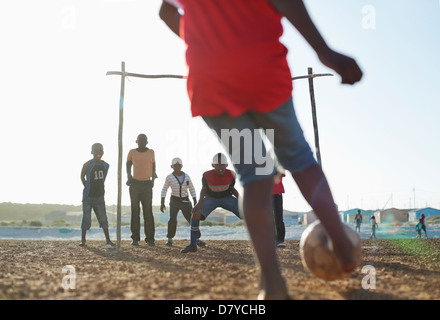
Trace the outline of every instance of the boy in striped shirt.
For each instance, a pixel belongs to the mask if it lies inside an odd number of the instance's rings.
[[[167,235],[168,241],[166,245],[171,246],[173,242],[173,239],[176,233],[177,225],[177,217],[179,209],[189,224],[190,223],[192,206],[189,197],[190,193],[195,206],[197,202],[195,189],[190,176],[181,170],[183,166],[182,160],[177,157],[172,160],[171,167],[174,171],[166,177],[161,194],[161,205],[160,209],[163,213],[165,209],[166,211],[165,200],[168,188],[171,188],[170,207],[170,217],[168,223],[168,230]],[[198,245],[204,245],[204,241],[198,240]],[[199,231],[197,238],[200,238],[201,235]]]

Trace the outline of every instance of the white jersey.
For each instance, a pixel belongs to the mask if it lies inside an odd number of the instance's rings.
[[[165,198],[168,188],[171,188],[171,195],[177,197],[181,198],[188,197],[190,193],[191,197],[196,199],[196,192],[190,177],[185,173],[183,171],[181,176],[176,176],[172,173],[167,176],[164,183],[161,194],[161,198]]]

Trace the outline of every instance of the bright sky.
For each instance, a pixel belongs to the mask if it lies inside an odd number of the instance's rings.
[[[119,71],[124,60],[127,72],[146,74],[185,74],[184,43],[168,30],[158,16],[161,0],[22,0],[0,2],[0,27],[2,31],[0,88],[1,92],[0,145],[2,152],[0,171],[0,202],[81,204],[82,187],[80,173],[83,163],[91,158],[90,150],[92,143],[101,142],[104,146],[104,159],[111,165],[106,184],[106,204],[117,204],[118,137],[120,76],[106,76],[106,71]],[[363,81],[355,86],[340,85],[338,76],[317,78],[314,83],[322,164],[340,210],[359,207],[364,209],[440,207],[440,153],[438,145],[440,112],[439,92],[440,52],[440,1],[436,0],[336,0],[306,0],[305,4],[323,36],[333,48],[356,58],[365,74]],[[213,154],[222,150],[217,141],[200,118],[191,118],[185,80],[128,78],[126,82],[123,135],[123,172],[122,205],[130,204],[125,171],[125,160],[129,149],[136,147],[135,138],[140,132],[148,135],[150,148],[155,150],[159,177],[154,188],[153,203],[160,204],[160,194],[165,177],[171,172],[171,159],[176,156],[183,158],[183,170],[190,175],[199,194],[202,172],[211,169],[210,162]],[[294,76],[307,74],[308,67],[312,67],[315,73],[333,72],[321,64],[297,31],[284,20],[285,30],[282,40],[289,50],[288,59]],[[296,80],[293,93],[297,115],[309,142],[314,150],[314,136],[308,80]],[[311,210],[289,177],[285,182],[285,209],[299,211]]]

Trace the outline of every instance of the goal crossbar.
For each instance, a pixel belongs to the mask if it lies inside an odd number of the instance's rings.
[[[121,71],[108,71],[105,75],[116,75],[121,76],[121,83],[119,107],[119,119],[118,142],[118,188],[117,211],[117,250],[120,251],[121,241],[121,200],[122,178],[122,142],[123,120],[123,110],[125,90],[125,77],[133,77],[151,79],[169,78],[180,79],[187,79],[187,76],[182,75],[166,74],[149,75],[125,72],[125,62],[121,62]],[[313,74],[312,68],[308,68],[308,73],[307,75],[292,77],[292,80],[308,79],[312,108],[313,124],[315,136],[315,145],[318,163],[321,165],[321,160],[319,144],[318,130],[317,123],[315,102],[313,84],[313,79],[317,77],[329,76],[333,76],[333,74],[327,73]]]

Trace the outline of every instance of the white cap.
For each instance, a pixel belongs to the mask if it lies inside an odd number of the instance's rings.
[[[220,153],[216,153],[212,160],[212,164],[223,164],[227,165],[228,163],[227,158],[224,154]]]
[[[165,2],[166,2],[173,6],[177,8],[177,9],[182,8],[182,6],[180,2],[178,1],[180,0],[165,0]]]
[[[178,157],[172,159],[172,164],[170,165],[175,165],[177,163],[183,164],[181,159]]]

